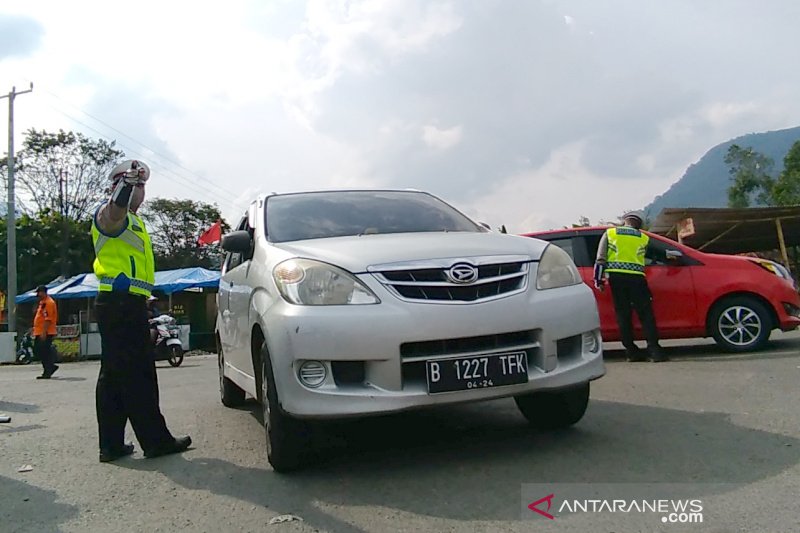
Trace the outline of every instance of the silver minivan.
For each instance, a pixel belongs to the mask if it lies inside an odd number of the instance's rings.
[[[235,230],[222,239],[226,254],[218,297],[217,334],[221,399],[224,406],[239,406],[248,394],[262,403],[269,461],[276,471],[288,471],[303,465],[309,448],[309,426],[315,420],[389,413],[429,406],[511,397],[529,422],[537,428],[550,429],[572,425],[583,417],[589,398],[589,382],[605,374],[595,299],[568,255],[559,248],[539,240],[491,231],[431,194],[407,190],[346,190],[264,195],[255,199]]]

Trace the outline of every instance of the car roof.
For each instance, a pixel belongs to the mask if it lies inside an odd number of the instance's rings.
[[[615,226],[596,226],[565,228],[553,230],[539,231],[524,233],[519,235],[530,237],[553,236],[557,235],[574,234],[584,232],[601,232],[606,230],[611,227]]]

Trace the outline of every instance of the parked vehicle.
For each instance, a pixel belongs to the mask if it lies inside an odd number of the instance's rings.
[[[569,426],[582,418],[589,400],[589,382],[604,375],[597,310],[590,290],[584,286],[571,259],[559,248],[537,240],[491,232],[433,195],[417,191],[351,191],[260,195],[233,231],[221,242],[226,253],[218,296],[217,335],[221,400],[225,406],[238,406],[248,394],[262,402],[269,461],[277,472],[298,468],[306,460],[308,425],[317,419],[371,415],[446,404],[512,396],[532,426],[548,429]]]
[[[29,364],[34,360],[33,341],[31,330],[27,330],[18,342],[18,346],[16,354],[16,364]]]
[[[156,334],[154,342],[155,361],[168,361],[171,366],[176,367],[180,366],[184,358],[184,354],[180,338],[180,328],[176,323],[175,318],[167,314],[163,314],[149,320],[150,324],[155,327]]]
[[[800,298],[794,282],[785,267],[771,261],[755,258],[704,253],[655,234],[648,233],[651,239],[646,258],[646,274],[653,297],[653,304],[659,335],[665,339],[704,337],[712,336],[723,349],[734,352],[755,350],[764,346],[774,329],[791,330],[800,326]],[[531,233],[525,235],[550,242],[565,250],[575,262],[585,283],[593,288],[593,265],[600,239],[606,228],[594,227]],[[600,317],[603,339],[607,341],[620,340],[610,291],[595,291]],[[637,339],[643,338],[640,325],[636,322]]]

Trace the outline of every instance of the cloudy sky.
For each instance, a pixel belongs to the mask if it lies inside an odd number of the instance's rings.
[[[26,128],[69,129],[114,140],[128,155],[149,161],[154,171],[149,194],[216,202],[232,223],[257,193],[360,186],[416,188],[431,191],[480,220],[517,232],[560,227],[586,215],[593,220],[613,218],[625,209],[642,207],[663,191],[710,147],[738,135],[800,125],[800,69],[793,67],[800,44],[800,3],[795,0],[539,0],[309,0],[229,0],[206,8],[200,2],[141,0],[131,3],[85,0],[74,2],[34,0],[27,2],[0,1],[0,93],[34,84],[34,92],[16,99],[17,141]],[[7,146],[6,127],[0,127],[0,142]]]

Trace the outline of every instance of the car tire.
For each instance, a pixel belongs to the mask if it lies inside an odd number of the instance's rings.
[[[224,406],[232,408],[240,406],[245,402],[245,391],[224,375],[223,369],[224,367],[224,356],[220,347],[218,358],[219,380],[219,385],[221,401]]]
[[[270,356],[265,343],[261,352],[262,371],[261,388],[261,403],[266,436],[266,447],[268,461],[275,472],[282,473],[294,471],[302,467],[305,461],[307,453],[310,449],[310,429],[308,424],[290,416],[284,412],[278,399]]]
[[[735,296],[723,300],[714,306],[709,317],[709,326],[711,334],[719,346],[726,351],[737,353],[758,350],[766,344],[771,334],[772,326],[772,317],[767,307],[755,298],[746,296]]]
[[[587,408],[590,394],[590,386],[588,382],[578,386],[563,390],[539,392],[523,395],[515,396],[515,401],[520,411],[532,427],[543,430],[552,430],[570,426],[578,422],[583,416]]]

